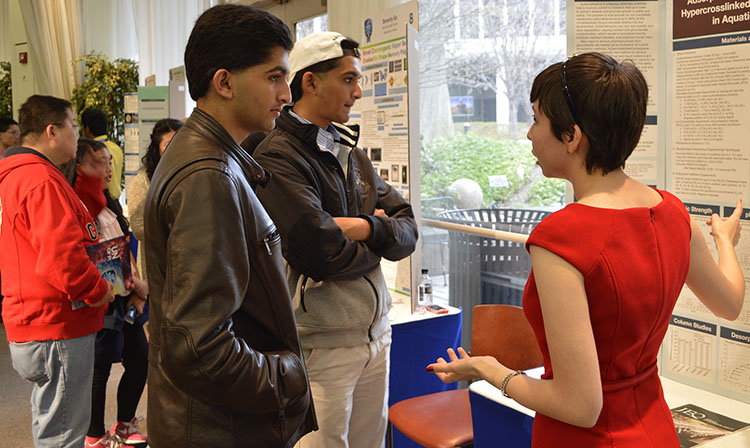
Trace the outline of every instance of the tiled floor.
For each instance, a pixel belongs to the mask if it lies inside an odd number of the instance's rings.
[[[12,367],[5,329],[0,323],[0,378],[0,448],[27,448],[33,446],[31,432],[30,394],[32,386],[21,379]],[[121,364],[114,364],[112,369],[108,385],[107,405],[105,413],[105,424],[108,430],[116,419],[116,388],[123,371]],[[144,434],[146,433],[146,388],[135,416],[145,419],[140,422],[140,427]]]

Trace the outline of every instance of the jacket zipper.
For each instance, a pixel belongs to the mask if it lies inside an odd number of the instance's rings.
[[[375,305],[375,311],[374,315],[373,320],[368,330],[368,337],[370,342],[373,342],[374,339],[372,333],[372,329],[378,317],[379,313],[379,295],[377,290],[373,283],[367,276],[362,276],[370,285],[373,290],[376,302]]]
[[[270,258],[273,256],[271,246],[277,244],[281,237],[277,229],[275,230],[267,236],[262,238],[263,243]],[[280,401],[276,404],[279,406],[278,417],[280,424],[280,431],[283,437],[285,436],[286,428],[286,418],[285,409],[281,405]],[[278,313],[276,308],[272,305],[272,312],[276,321],[277,326],[282,327],[280,323]],[[268,285],[264,285],[268,291]],[[277,394],[277,401],[279,398]],[[272,295],[268,296],[272,298]]]
[[[344,196],[344,216],[349,216],[349,209],[350,195],[348,183],[349,181],[340,164],[336,157],[331,153],[329,153],[331,158],[333,159],[333,165],[328,167],[338,175],[341,181],[343,186]],[[348,155],[348,168],[351,164],[351,150]]]
[[[269,256],[272,256],[272,254],[269,243],[270,237],[264,237],[263,240],[266,250]]]

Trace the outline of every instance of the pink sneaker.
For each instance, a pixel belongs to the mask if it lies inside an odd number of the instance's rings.
[[[86,436],[85,441],[85,448],[109,448],[111,447],[109,438],[109,434],[105,433],[105,434],[99,437],[94,437]]]
[[[128,445],[135,445],[147,443],[147,438],[139,432],[137,417],[135,417],[129,422],[125,422],[117,421],[113,426],[110,432],[114,439],[123,444]]]

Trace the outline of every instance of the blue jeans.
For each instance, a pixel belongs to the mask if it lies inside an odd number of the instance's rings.
[[[37,448],[81,448],[84,444],[90,418],[95,335],[91,335],[70,339],[10,343],[10,350],[13,366],[22,378],[34,384],[31,396],[32,418],[32,432],[34,443]]]

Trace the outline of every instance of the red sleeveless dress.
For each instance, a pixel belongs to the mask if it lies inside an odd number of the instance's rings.
[[[572,447],[663,448],[680,447],[670,411],[664,399],[656,367],[657,355],[666,332],[671,314],[688,272],[690,254],[689,243],[691,235],[689,216],[682,202],[670,193],[657,190],[664,199],[653,208],[608,209],[572,204],[544,219],[532,232],[527,243],[545,248],[569,262],[583,275],[597,352],[603,391],[603,408],[594,428],[582,428],[567,424],[537,413],[533,426],[532,447]],[[523,299],[525,313],[535,333],[544,358],[545,372],[542,379],[553,379],[554,369],[550,359],[538,294],[532,269]]]

